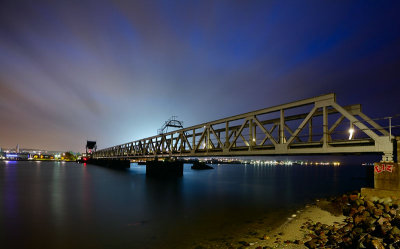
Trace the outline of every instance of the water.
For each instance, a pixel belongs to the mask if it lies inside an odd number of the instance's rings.
[[[215,170],[199,171],[190,170],[190,165],[185,165],[183,178],[174,179],[161,179],[145,178],[145,167],[132,164],[130,169],[123,172],[97,166],[72,163],[46,162],[4,162],[0,163],[0,241],[3,248],[194,248],[198,245],[213,247],[237,240],[240,236],[252,230],[265,230],[285,220],[290,213],[315,199],[339,194],[371,185],[365,178],[365,167],[354,165],[336,167],[330,166],[293,166],[213,165]]]

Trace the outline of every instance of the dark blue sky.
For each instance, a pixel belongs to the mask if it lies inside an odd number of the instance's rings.
[[[400,1],[155,1],[113,1],[109,0],[51,1],[37,0],[33,1],[3,0],[0,6],[0,147],[13,147],[18,143],[23,147],[81,151],[87,138],[96,140],[101,148],[153,135],[169,116],[178,115],[187,126],[270,106],[332,92],[337,93],[337,101],[342,105],[361,103],[366,114],[375,118],[400,113]]]

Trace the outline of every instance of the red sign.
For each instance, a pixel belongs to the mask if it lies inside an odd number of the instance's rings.
[[[379,174],[380,173],[386,171],[390,173],[392,173],[394,164],[375,164],[374,167],[374,171]]]
[[[379,164],[375,164],[374,167],[374,171],[377,173],[381,173],[382,171],[381,166]]]

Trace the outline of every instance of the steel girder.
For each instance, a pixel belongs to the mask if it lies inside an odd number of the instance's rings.
[[[201,124],[131,142],[99,150],[92,155],[96,158],[120,158],[175,157],[233,156],[268,155],[334,154],[383,153],[383,161],[393,161],[393,145],[388,131],[361,112],[361,105],[355,105],[343,107],[336,103],[336,97],[333,93],[246,113]],[[354,128],[357,135],[353,138],[348,138],[347,128]],[[346,131],[338,131],[344,127]]]

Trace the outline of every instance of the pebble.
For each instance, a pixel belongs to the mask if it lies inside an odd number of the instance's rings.
[[[265,240],[269,240],[271,238],[265,234],[262,239]]]

